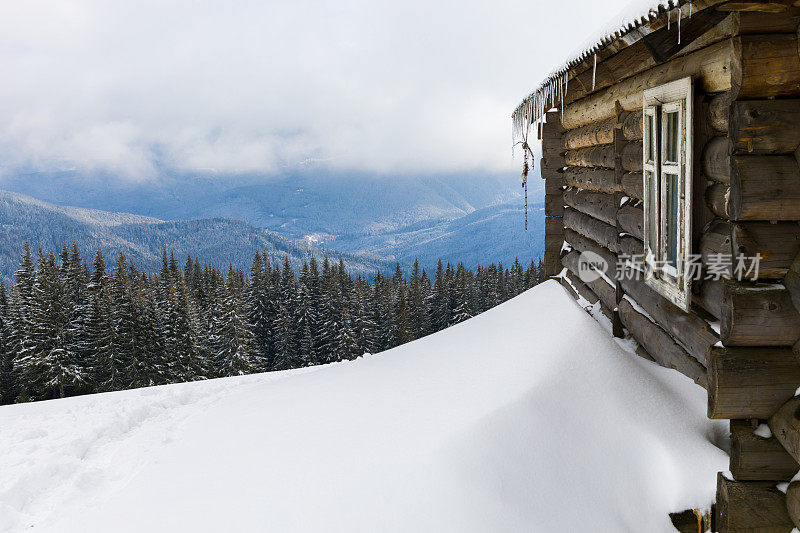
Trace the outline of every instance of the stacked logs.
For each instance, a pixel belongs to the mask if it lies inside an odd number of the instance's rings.
[[[542,164],[544,179],[552,179],[549,219],[563,227],[548,249],[561,249],[561,240],[568,244],[552,272],[566,268],[562,281],[574,295],[598,306],[609,319],[618,321],[642,346],[642,355],[681,372],[708,389],[708,417],[731,419],[731,478],[719,474],[716,528],[720,531],[789,531],[800,524],[800,481],[789,484],[785,494],[776,484],[789,481],[800,468],[800,399],[793,398],[800,384],[800,365],[793,347],[800,347],[800,164],[800,59],[797,33],[800,10],[792,7],[791,16],[764,16],[757,12],[738,12],[729,4],[734,13],[722,30],[731,34],[653,68],[634,66],[623,76],[622,52],[598,64],[598,90],[590,91],[582,84],[570,82],[573,92],[558,123],[559,138],[545,139]],[[614,266],[620,254],[642,254],[642,191],[641,114],[642,90],[692,75],[701,106],[696,104],[694,154],[694,250],[707,262],[713,256],[761,256],[757,281],[707,280],[695,286],[691,311],[685,313],[641,281],[616,278],[612,273],[589,282],[579,280],[579,253],[592,250]]]

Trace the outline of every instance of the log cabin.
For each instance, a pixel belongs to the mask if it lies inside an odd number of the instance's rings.
[[[672,521],[679,530],[733,532],[754,531],[787,532],[800,525],[800,482],[792,481],[800,468],[800,366],[797,355],[800,348],[800,148],[800,0],[644,0],[616,26],[602,31],[523,100],[512,116],[515,144],[525,152],[524,183],[534,140],[541,141],[540,173],[545,182],[545,266],[547,275],[556,276],[574,297],[597,305],[612,322],[614,336],[630,336],[640,345],[636,353],[686,375],[707,391],[709,418],[730,420],[730,471],[718,474],[716,504],[710,512],[677,509]],[[586,257],[600,258],[588,263],[593,271],[606,264],[605,272],[586,276]],[[744,277],[736,260],[752,262]]]

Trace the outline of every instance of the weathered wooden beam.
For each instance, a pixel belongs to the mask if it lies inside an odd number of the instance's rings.
[[[719,533],[751,533],[755,532],[774,533],[791,533],[794,526],[787,510],[785,495],[775,487],[774,482],[740,482],[727,479],[723,474],[719,472],[717,482],[716,509],[717,513],[716,528]]]
[[[717,334],[709,324],[695,313],[687,313],[664,298],[640,280],[622,278],[621,284],[625,292],[652,317],[661,327],[667,331],[685,347],[688,353],[702,364],[708,366],[707,362],[711,348],[719,339]]]
[[[540,159],[540,168],[543,172],[548,170],[558,172],[562,172],[567,165],[564,157],[560,155],[550,155],[552,156],[547,156]]]
[[[615,116],[617,100],[625,111],[640,110],[642,103],[642,95],[644,90],[687,76],[692,76],[697,80],[698,88],[708,93],[724,92],[731,89],[733,64],[738,56],[733,40],[727,40],[709,46],[689,55],[678,58],[630,77],[584,98],[573,102],[565,107],[562,123],[567,129],[574,129],[594,122],[598,122]]]
[[[746,257],[754,257],[760,254],[758,279],[782,279],[786,274],[795,257],[800,251],[800,224],[788,222],[771,223],[767,222],[743,222],[737,223],[715,220],[702,235],[699,250],[701,252],[704,264],[708,264],[712,255],[731,256],[735,267],[735,259],[738,254],[742,254]],[[729,271],[726,276],[733,277]]]
[[[688,354],[666,331],[636,310],[629,300],[623,299],[617,306],[619,315],[623,325],[639,343],[643,345],[647,351],[658,364],[667,368],[672,368],[685,375],[702,387],[706,388],[707,374],[705,367],[696,359]]]
[[[702,305],[720,320],[720,339],[724,346],[793,346],[800,338],[800,314],[793,304],[789,291],[781,285],[765,285],[719,279],[721,280],[705,280],[702,285],[700,294],[702,300],[709,302]]]
[[[739,11],[752,12],[775,13],[782,13],[788,10],[793,4],[794,0],[760,0],[756,1],[730,0],[716,7],[720,11]]]
[[[602,246],[616,253],[619,253],[617,239],[618,235],[616,227],[581,212],[573,208],[567,208],[564,214],[564,226],[585,236],[592,239]]]
[[[625,172],[622,177],[622,192],[631,197],[640,201],[644,200],[643,187],[643,176],[642,172]]]
[[[615,307],[615,289],[604,277],[600,277],[595,280],[586,282],[587,287],[594,293],[607,308],[612,309]],[[580,253],[577,248],[564,256],[563,261],[564,267],[576,276],[580,276],[579,262],[580,258]]]
[[[786,496],[787,510],[792,521],[796,528],[800,528],[800,482],[794,481],[787,486]]]
[[[737,481],[789,481],[800,469],[800,465],[784,448],[774,436],[766,437],[755,434],[752,426],[749,421],[741,420],[731,420],[730,425],[730,470]]]
[[[608,249],[600,245],[593,240],[580,234],[569,228],[565,228],[564,233],[564,240],[576,250],[580,252],[592,252],[598,255],[607,263],[608,271],[603,273],[613,278],[616,265],[616,255]],[[614,307],[612,298],[611,309]],[[598,294],[602,298],[604,295]],[[579,273],[576,269],[575,273]]]
[[[737,95],[737,99],[777,97],[789,97],[800,96],[800,55],[798,55],[798,45],[797,36],[793,34],[781,34],[768,33],[756,35],[746,35],[735,39],[741,39],[741,84]]]
[[[630,255],[643,254],[643,245],[640,240],[629,236],[624,236],[617,240],[617,228],[613,226],[579,211],[573,208],[566,208],[564,215],[564,226],[592,240],[616,254],[623,253]]]
[[[663,63],[675,55],[693,41],[701,37],[728,16],[728,13],[711,10],[707,10],[683,21],[681,29],[676,25],[671,25],[666,29],[649,34],[643,37],[646,46],[653,56],[657,64]]]
[[[737,14],[738,22],[738,34],[745,35],[743,34],[778,33],[794,33],[800,25],[800,8],[792,7],[782,12],[778,13],[748,12],[741,12]]]
[[[545,194],[558,194],[563,193],[562,189],[565,184],[564,178],[562,173],[560,173],[549,171],[547,176],[545,179]]]
[[[709,179],[726,184],[730,184],[731,162],[731,148],[730,143],[727,137],[718,136],[712,138],[706,145],[703,150],[702,159],[702,166],[703,174]]]
[[[711,280],[704,280],[699,286],[699,292],[694,297],[693,302],[698,304],[710,314],[718,320],[721,315],[721,305],[725,288],[721,280],[717,281]]]
[[[729,131],[730,113],[731,104],[735,97],[731,91],[716,94],[710,101],[708,107],[708,122],[711,127],[718,132],[723,133],[727,135]]]
[[[712,185],[706,192],[706,203],[716,215],[733,220],[800,220],[800,167],[793,156],[774,155],[758,156],[739,155],[726,158],[729,165],[727,175],[716,173],[713,178],[725,182]]]
[[[773,434],[787,452],[796,461],[800,461],[800,397],[790,397],[790,399],[777,410],[769,419],[769,425]]]
[[[644,220],[643,209],[641,206],[635,207],[629,204],[626,204],[619,209],[617,213],[617,219],[622,230],[632,235],[642,242],[643,239],[643,224]]]
[[[608,194],[577,189],[569,189],[564,192],[564,203],[568,206],[608,224],[614,226],[616,225],[616,206],[614,205],[613,196]]]
[[[597,167],[609,169],[614,169],[614,159],[613,144],[577,149],[568,151],[565,155],[565,159],[568,165],[579,167]]]
[[[600,298],[575,274],[571,270],[567,269],[564,273],[564,277],[562,279],[562,283],[573,295],[576,300],[582,298],[589,302],[589,304],[594,305]]]
[[[797,310],[800,311],[800,254],[798,254],[792,263],[784,279],[784,284],[790,293],[794,305]]]
[[[791,348],[769,347],[732,347],[712,346],[708,363],[708,418],[737,419],[768,418],[773,414],[787,401],[792,398],[800,383],[800,366]]]
[[[734,102],[730,109],[730,122],[728,132],[733,144],[733,148],[736,153],[777,154],[793,154],[800,145],[800,100],[794,99],[782,99],[780,100],[762,100],[740,101]]]
[[[643,180],[641,172],[624,172],[620,186],[616,184],[615,175],[615,170],[602,168],[582,167],[567,167],[564,172],[564,181],[565,185],[596,192],[611,194],[615,192],[621,192],[630,197],[641,200],[643,196]]]
[[[705,190],[705,199],[707,207],[717,216],[726,219],[730,219],[730,186],[722,183],[714,183]]]
[[[545,194],[545,200],[544,204],[546,216],[562,216],[564,207],[564,196],[563,191],[554,191],[554,192]]]
[[[563,137],[563,148],[569,150],[613,143],[613,132],[617,125],[616,116],[608,119],[572,130],[566,132]],[[623,123],[621,128],[625,139],[631,141],[637,141],[642,139],[642,129],[643,113],[641,109],[628,114]]]
[[[567,131],[564,135],[563,140],[563,148],[569,150],[613,143],[613,131],[616,126],[616,118],[613,117],[608,119],[572,130]]]
[[[610,194],[616,193],[615,170],[611,169],[584,167],[567,167],[564,174],[565,185],[585,190]]]
[[[568,151],[564,156],[567,165],[581,167],[597,167],[611,169],[615,168],[613,144],[576,149]],[[622,157],[623,170],[637,172],[642,172],[642,154],[643,148],[641,142],[630,142],[623,148]]]
[[[552,235],[549,236],[545,235],[545,248],[543,258],[545,276],[555,276],[562,270],[561,257],[561,250],[563,243],[563,237]]]
[[[560,236],[563,235],[564,222],[562,217],[557,217],[551,216],[549,217],[545,217],[545,235],[556,235]]]

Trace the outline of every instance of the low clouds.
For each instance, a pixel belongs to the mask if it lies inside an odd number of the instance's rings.
[[[74,167],[105,171],[133,180],[154,178],[162,166],[177,170],[214,169],[223,172],[277,172],[313,159],[329,167],[381,173],[511,169],[509,114],[522,97],[608,15],[608,4],[576,0],[557,3],[532,0],[516,2],[399,2],[188,1],[35,0],[0,4],[0,165],[6,173],[21,168],[48,170]]]

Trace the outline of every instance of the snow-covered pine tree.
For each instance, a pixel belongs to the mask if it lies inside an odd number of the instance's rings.
[[[450,323],[450,316],[451,312],[449,295],[450,289],[443,264],[441,259],[439,259],[435,273],[431,306],[431,318],[433,330],[438,331],[447,327]]]
[[[274,302],[271,298],[271,267],[268,261],[262,259],[261,253],[257,251],[254,256],[249,283],[246,293],[246,307],[249,323],[252,329],[259,355],[259,361],[262,366],[258,371],[268,371],[270,367],[272,351],[272,331],[274,320]]]
[[[278,298],[278,309],[274,332],[275,354],[273,364],[273,370],[283,370],[300,366],[301,362],[298,356],[298,349],[296,325],[297,307],[297,281],[287,256],[285,256],[280,283],[280,292]]]
[[[170,274],[173,280],[169,288],[169,309],[168,320],[171,324],[170,337],[165,338],[165,343],[169,357],[174,363],[174,373],[179,381],[191,381],[207,378],[205,363],[200,357],[199,330],[200,325],[194,304],[189,296],[188,291],[182,276],[177,269],[170,266]]]
[[[351,306],[354,329],[360,353],[376,353],[380,351],[377,344],[378,331],[374,319],[375,313],[374,306],[371,299],[371,288],[369,283],[363,276],[359,275],[356,279],[353,294],[351,298]]]
[[[455,304],[452,318],[453,324],[460,323],[474,316],[472,309],[471,294],[471,288],[465,267],[463,263],[459,263],[456,271],[455,280],[455,289],[453,293]]]
[[[40,249],[30,311],[30,349],[26,350],[18,359],[18,366],[31,398],[39,399],[65,396],[68,389],[81,386],[87,380],[86,370],[75,358],[75,354],[67,348],[65,336],[69,307],[58,264],[52,250],[46,257]]]
[[[394,320],[395,324],[394,331],[394,345],[397,346],[413,340],[411,332],[410,322],[405,283],[401,282],[396,286],[397,296],[394,311]],[[392,282],[396,282],[396,278]]]
[[[333,357],[333,360],[338,361],[355,359],[362,354],[359,350],[348,305],[347,302],[341,311],[340,326],[336,334]]]
[[[112,359],[114,340],[114,334],[111,316],[111,309],[108,278],[105,268],[105,262],[102,251],[98,250],[93,260],[90,281],[87,288],[89,293],[88,300],[88,316],[86,322],[85,344],[81,348],[91,368],[91,391],[96,392],[102,392],[112,390],[110,386],[114,370],[112,364]]]
[[[144,376],[140,375],[138,362],[137,331],[139,326],[138,313],[129,288],[128,269],[124,255],[120,252],[117,257],[116,266],[112,275],[110,296],[111,310],[111,319],[114,335],[114,341],[112,349],[109,355],[109,361],[111,368],[110,379],[106,386],[111,390],[122,390],[147,384]]]
[[[0,277],[0,405],[13,403],[18,395],[18,382],[11,339],[11,313],[9,297],[4,280]]]
[[[422,274],[418,260],[415,259],[411,277],[408,287],[409,328],[411,338],[415,339],[423,337],[430,333],[431,322],[426,297],[425,279]]]
[[[311,269],[308,263],[304,261],[297,287],[296,331],[297,335],[298,356],[301,366],[310,366],[316,363],[315,331],[320,327],[316,303],[312,296],[312,291],[317,282],[312,279]]]
[[[215,302],[218,307],[213,326],[213,375],[223,377],[242,375],[255,372],[260,368],[258,351],[253,333],[244,311],[241,292],[236,286],[237,280],[231,269],[227,285],[218,284]]]

